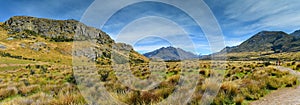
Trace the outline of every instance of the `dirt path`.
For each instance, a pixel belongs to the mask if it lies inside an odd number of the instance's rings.
[[[283,88],[275,91],[262,98],[261,99],[250,103],[252,105],[300,105],[300,86],[292,88]],[[276,68],[281,71],[288,71],[292,74],[297,76],[299,81],[300,73],[293,70],[292,69],[279,66],[271,66],[275,68]]]

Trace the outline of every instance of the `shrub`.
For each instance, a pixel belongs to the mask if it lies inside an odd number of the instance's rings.
[[[292,62],[291,65],[295,65],[296,63],[297,62]]]
[[[295,68],[296,70],[300,70],[300,64],[297,64]]]
[[[264,66],[268,66],[272,64],[268,61],[269,62],[263,62]]]
[[[243,96],[245,96],[245,99],[250,100],[256,100],[265,95],[266,93],[267,92],[263,89],[265,88],[263,88],[257,84],[253,83],[249,83],[251,84],[247,84],[245,87],[241,88],[241,93],[242,91]]]
[[[25,33],[29,35],[37,36],[37,33],[35,31],[29,30],[24,30]]]
[[[268,77],[270,78],[266,79],[267,87],[268,89],[275,90],[281,87],[282,87],[283,84],[281,80],[278,78]]]
[[[233,100],[236,105],[242,105],[244,100],[244,97],[242,96],[236,96],[236,98],[235,96]]]
[[[221,90],[219,91],[224,91],[224,93],[231,97],[236,95],[237,93],[238,95],[238,88],[237,84],[236,84],[233,82],[224,82],[221,86]]]
[[[297,77],[293,76],[286,76],[282,78],[282,80],[284,83],[286,87],[292,87],[298,84],[298,82]]]
[[[217,96],[214,100],[212,104],[220,105],[221,104],[233,104],[234,102],[234,97],[236,97],[236,95],[237,95],[239,91],[238,92],[238,88],[237,84],[236,84],[233,82],[226,82],[222,83],[222,84],[220,88],[220,90]]]
[[[140,105],[142,102],[140,98],[140,92],[138,91],[132,91],[134,92],[130,92],[128,95],[126,101],[125,99],[125,103],[132,105]]]
[[[39,85],[32,85],[30,86],[24,86],[19,88],[19,94],[24,95],[22,96],[27,96],[29,94],[38,90],[39,89]]]
[[[76,105],[81,104],[83,105],[85,102],[84,98],[79,94],[77,93],[68,93],[62,94],[63,93],[59,94],[57,99],[52,101],[51,103],[54,105]]]
[[[61,86],[53,85],[45,85],[42,89],[42,91],[47,92],[51,92],[55,94],[59,93],[60,89],[61,91]]]
[[[160,98],[155,94],[152,93],[147,91],[143,91],[142,93],[141,91],[141,96],[140,96],[142,101],[145,103],[149,103],[158,102]]]
[[[16,87],[8,87],[5,89],[0,89],[0,98],[1,100],[10,96],[17,95],[18,93],[18,91]]]
[[[101,81],[106,81],[109,76],[110,72],[109,70],[101,69],[103,70],[99,70],[98,73],[100,76]]]
[[[172,84],[176,84],[179,80],[180,79],[180,75],[174,75],[170,77],[166,80]]]
[[[73,74],[70,74],[66,76],[65,80],[70,83],[75,84],[76,84],[76,82],[75,78]]]
[[[199,92],[195,92],[193,95],[192,99],[189,104],[189,105],[192,104],[190,105],[195,105],[199,104],[199,103],[202,98],[203,94]]]
[[[154,92],[156,95],[157,96],[164,98],[166,98],[174,91],[174,87],[163,87],[165,88],[156,89]]]
[[[208,73],[208,70],[200,70],[199,73],[200,74],[205,76],[208,75],[209,71]]]

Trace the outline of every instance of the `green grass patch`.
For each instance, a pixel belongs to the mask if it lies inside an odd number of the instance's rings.
[[[8,66],[4,67],[0,67],[0,71],[13,70],[22,69],[20,68],[25,68],[25,66]]]
[[[6,57],[0,57],[0,64],[33,64],[37,62],[27,60],[23,60],[17,59]]]

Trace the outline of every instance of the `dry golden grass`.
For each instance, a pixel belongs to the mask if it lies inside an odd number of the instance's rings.
[[[297,78],[288,74],[287,72],[281,72],[275,69],[266,67],[260,62],[255,61],[243,62],[231,62],[226,64],[222,63],[218,63],[224,67],[223,72],[212,70],[211,62],[205,62],[201,61],[201,63],[190,63],[189,67],[196,68],[199,64],[201,67],[197,69],[200,77],[197,87],[190,104],[198,104],[202,97],[205,91],[213,91],[218,89],[217,84],[207,78],[212,75],[216,75],[219,73],[224,73],[224,81],[220,87],[220,90],[217,96],[213,102],[213,104],[245,104],[245,101],[255,100],[267,94],[269,90],[285,87],[292,87],[297,85]],[[5,77],[9,80],[3,80],[12,82],[13,83],[2,82],[0,94],[1,97],[6,100],[2,103],[26,104],[30,103],[31,104],[36,103],[38,99],[42,99],[46,105],[50,103],[59,105],[76,104],[85,104],[85,101],[71,80],[72,70],[71,66],[45,65],[31,65],[31,68],[24,68],[21,70],[15,70],[15,74],[0,74],[0,77]],[[163,100],[173,93],[180,77],[180,63],[176,62],[168,62],[164,73],[166,74],[165,80],[160,83],[158,87],[152,90],[144,91],[140,91],[132,90],[118,82],[113,70],[110,65],[98,65],[100,75],[105,70],[109,72],[105,80],[102,81],[107,90],[116,98],[128,104],[154,104]],[[143,69],[149,67],[145,64],[140,64],[133,67],[133,71],[140,71],[144,72],[150,69]],[[96,84],[91,84],[90,87],[94,89],[92,95],[97,96],[97,91],[99,91]],[[87,78],[83,78],[83,80],[92,81]],[[16,87],[9,90],[6,89],[9,87]],[[45,67],[46,71],[41,70]],[[143,75],[135,75],[139,77]],[[43,99],[46,97],[50,99]],[[163,68],[162,66],[157,68]],[[31,73],[33,69],[34,73]]]
[[[268,57],[273,58],[278,58],[282,60],[293,61],[299,61],[300,59],[300,52],[282,52],[284,53],[279,53],[268,55]]]
[[[236,98],[235,96],[233,100],[236,105],[242,105],[244,101],[245,100],[243,96],[236,96]]]
[[[11,96],[17,95],[18,93],[18,91],[16,87],[8,87],[6,88],[0,89],[0,99],[2,100]]]
[[[24,95],[22,96],[27,96],[28,94],[39,90],[40,88],[40,86],[38,85],[32,85],[28,86],[23,86],[19,88],[19,94]]]

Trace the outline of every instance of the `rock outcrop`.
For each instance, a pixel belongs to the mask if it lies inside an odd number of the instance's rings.
[[[300,30],[297,30],[292,33],[289,35],[295,36],[299,38],[300,38]]]
[[[12,33],[18,33],[26,31],[32,34],[36,34],[49,38],[53,39],[55,41],[71,41],[75,39],[77,40],[96,39],[97,39],[98,43],[102,44],[113,43],[114,41],[107,34],[100,30],[92,27],[87,26],[80,22],[75,20],[54,20],[50,19],[38,18],[26,16],[15,16],[4,22],[4,24],[8,30]]]

